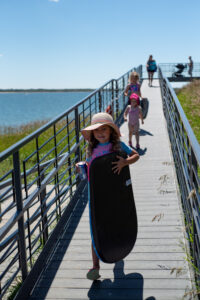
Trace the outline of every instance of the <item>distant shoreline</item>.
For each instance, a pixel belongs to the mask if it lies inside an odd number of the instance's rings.
[[[85,92],[94,91],[94,89],[86,88],[88,89],[0,89],[0,93],[33,93],[50,92]]]

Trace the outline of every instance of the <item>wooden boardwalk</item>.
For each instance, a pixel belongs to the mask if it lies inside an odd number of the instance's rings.
[[[185,259],[186,255],[184,249],[184,231],[181,208],[177,190],[175,174],[162,107],[159,83],[156,79],[153,87],[149,88],[145,80],[142,85],[142,97],[148,97],[150,104],[148,116],[141,128],[140,141],[141,148],[139,161],[130,167],[138,216],[139,232],[136,244],[131,254],[125,259],[115,264],[101,264],[100,280],[93,282],[86,279],[87,270],[92,266],[90,249],[91,245],[88,216],[87,195],[87,187],[83,192],[72,217],[70,221],[63,230],[62,236],[59,240],[55,250],[33,292],[30,299],[120,299],[144,300],[163,299],[167,300],[182,299],[187,292],[191,290],[191,284],[189,267]],[[126,123],[121,126],[121,131],[124,135],[122,139],[127,142],[128,131]],[[183,299],[189,299],[188,295]]]

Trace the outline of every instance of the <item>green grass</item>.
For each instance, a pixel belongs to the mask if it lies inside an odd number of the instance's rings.
[[[198,141],[200,144],[200,80],[195,80],[190,83],[181,89],[177,91],[177,96],[180,102],[189,122]]]
[[[0,127],[0,152],[4,151],[5,150],[14,144],[39,128],[47,122],[48,121],[34,121],[36,122],[27,123],[29,124],[18,126],[20,127]]]
[[[12,145],[25,137],[43,125],[46,122],[35,122],[29,124],[25,126],[22,126],[17,129],[5,128],[3,133],[0,134],[0,151],[3,151]],[[55,151],[54,149],[55,141],[53,137],[54,135],[54,130],[52,126],[41,134],[38,138],[38,143],[41,148],[39,151],[39,155],[40,161],[48,151],[52,150],[52,152],[48,154],[44,161],[50,160],[55,157]],[[36,140],[34,139],[28,143],[21,148],[19,152],[20,153],[21,171],[23,166],[22,163],[26,158],[36,150]],[[0,177],[4,175],[7,172],[12,169],[13,165],[12,159],[12,155],[0,163]],[[57,148],[57,153],[63,150],[62,149],[68,145],[67,130],[65,127],[56,137],[57,143],[63,138],[65,139],[61,143]],[[26,171],[37,163],[37,152],[30,157],[26,163]],[[66,124],[64,120],[62,120],[56,124],[56,132],[63,128]],[[75,132],[73,131],[70,136],[70,140],[74,136]],[[42,146],[48,139],[50,139],[46,145]],[[72,122],[71,128],[75,126]],[[66,147],[65,152],[69,151]]]
[[[13,300],[20,288],[22,284],[22,279],[21,277],[17,277],[14,282],[9,289],[8,294],[8,295],[7,299],[9,300]]]
[[[39,128],[47,122],[42,122],[38,121],[33,123],[28,124],[15,129],[16,128],[0,128],[0,153]],[[42,148],[38,152],[40,160],[44,158],[43,163],[52,159],[55,158],[55,150],[54,127],[52,126],[38,136],[38,146]],[[33,154],[26,162],[26,171],[32,167],[38,162],[37,153],[33,153],[37,150],[35,138],[28,143],[23,146],[19,151],[20,156],[21,172],[23,172],[23,161],[27,159],[27,157]],[[56,150],[58,155],[68,151],[68,132],[66,126],[66,119],[64,118],[56,123],[56,133],[57,131],[56,140],[57,146]],[[11,154],[9,157],[0,163],[0,178],[13,168],[13,159]],[[74,120],[69,126],[68,130],[71,132],[69,136],[69,140],[75,142],[74,135],[75,137],[75,125]],[[30,183],[37,175],[37,171],[36,173],[29,175],[27,179]],[[47,168],[49,173],[54,166],[53,165]],[[66,166],[64,166],[60,169],[60,173],[66,169]],[[70,157],[73,162],[75,154],[72,154]],[[83,141],[80,146],[83,147],[84,143]],[[10,178],[10,175],[5,178],[6,179]],[[47,157],[43,157],[48,153]],[[46,143],[47,139],[49,141]],[[83,127],[83,124],[80,126]]]

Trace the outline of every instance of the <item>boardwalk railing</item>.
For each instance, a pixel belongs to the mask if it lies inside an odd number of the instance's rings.
[[[171,143],[171,147],[174,159],[178,181],[182,203],[185,218],[186,230],[189,243],[190,241],[191,253],[191,263],[195,265],[198,271],[196,272],[198,284],[200,285],[200,146],[193,132],[186,116],[175,93],[168,80],[163,74],[162,68],[158,69],[164,112],[167,123],[168,132]]]
[[[166,77],[167,77],[169,81],[176,82],[178,81],[179,82],[189,81],[195,79],[200,79],[200,63],[194,63],[193,65],[192,78],[188,73],[189,70],[188,63],[159,63],[158,65],[162,70],[162,74]],[[148,77],[148,73],[146,67],[146,65],[143,65],[142,68],[142,77],[143,79],[147,79]],[[158,78],[158,71],[154,73],[154,77],[155,79]],[[178,65],[182,65],[183,66],[183,70],[182,68],[177,68]]]
[[[30,278],[28,285],[33,285],[52,250],[53,245],[57,237],[59,225],[66,221],[76,203],[76,198],[77,194],[82,187],[83,182],[80,182],[75,171],[75,162],[85,159],[85,143],[79,131],[89,124],[93,114],[105,110],[108,104],[112,105],[114,121],[119,122],[125,105],[125,98],[123,92],[131,70],[116,80],[111,80],[85,98],[62,114],[0,154],[0,219],[1,223],[0,236],[0,249],[1,253],[0,260],[1,265],[0,268],[1,273],[0,278],[1,299],[8,291],[11,285],[17,286],[17,282],[22,283]],[[140,65],[136,70],[141,75],[142,70]]]
[[[165,77],[167,77],[169,81],[187,81],[191,79],[191,80],[195,78],[200,78],[200,63],[195,63],[193,64],[192,77],[191,76],[188,72],[189,70],[188,63],[184,63],[180,62],[181,63],[160,63],[159,66],[162,70],[162,74],[163,73]]]

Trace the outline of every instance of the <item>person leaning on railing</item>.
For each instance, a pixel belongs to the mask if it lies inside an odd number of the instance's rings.
[[[189,68],[188,73],[192,78],[193,64],[192,57],[190,56],[188,57],[189,61],[188,66]]]

